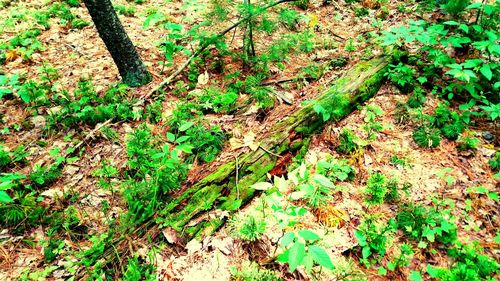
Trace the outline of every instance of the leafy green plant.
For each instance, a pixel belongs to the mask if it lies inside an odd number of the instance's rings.
[[[235,237],[244,241],[248,241],[252,242],[257,240],[261,238],[264,233],[266,229],[266,225],[265,221],[260,218],[256,218],[250,215],[244,215],[238,214],[232,218],[229,224],[230,234]]]
[[[384,222],[379,215],[367,215],[355,231],[355,235],[362,250],[362,256],[359,260],[366,266],[375,263],[379,260],[386,254],[394,229],[392,225]]]
[[[440,268],[429,265],[427,267],[427,272],[431,278],[435,278],[441,280],[490,280],[496,275],[500,273],[500,265],[493,259],[486,255],[478,253],[483,250],[477,246],[477,243],[473,243],[468,245],[464,245],[458,244],[456,248],[453,248],[448,251],[451,257],[455,258],[455,261],[450,268]]]
[[[445,244],[453,243],[457,237],[457,227],[454,222],[455,218],[451,215],[450,210],[440,210],[433,208],[427,208],[421,205],[406,204],[402,206],[401,210],[396,215],[396,220],[398,228],[402,230],[405,235],[417,240],[421,240],[419,246],[425,247],[427,242],[421,241],[424,237],[428,242],[432,243],[436,241]]]
[[[389,69],[386,75],[389,79],[392,82],[404,93],[408,93],[412,91],[414,87],[414,82],[415,70],[409,66],[399,62],[397,65],[391,64]]]
[[[365,201],[366,202],[371,205],[378,205],[383,203],[386,196],[388,192],[387,182],[387,178],[380,172],[376,172],[371,175],[368,179],[364,192],[366,196]]]
[[[458,143],[457,149],[460,151],[473,150],[477,149],[478,145],[480,144],[480,140],[474,137],[470,134],[465,134],[463,137],[459,138]]]
[[[124,273],[123,274],[123,281],[140,281],[142,280],[151,281],[157,280],[154,266],[148,263],[143,263],[135,256],[128,259],[128,262]]]
[[[316,245],[316,242],[320,240],[320,236],[309,230],[299,230],[296,232],[286,232],[280,240],[280,246],[286,250],[278,256],[277,261],[289,264],[289,271],[294,272],[298,266],[303,265],[305,268],[306,272],[310,272],[315,263],[323,267],[332,270],[334,266],[327,252],[323,248]]]
[[[492,169],[492,170],[496,171],[500,170],[500,152],[496,152],[492,158],[488,161],[488,163]]]
[[[239,270],[235,267],[231,267],[231,280],[238,281],[277,281],[281,280],[279,273],[277,272],[260,267],[257,263],[254,262],[244,261],[241,265]]]
[[[423,89],[421,87],[417,86],[413,91],[413,92],[408,98],[407,102],[407,106],[411,108],[418,108],[423,106],[426,100],[425,93]]]
[[[348,154],[348,153],[352,153],[361,147],[359,145],[357,142],[358,138],[352,130],[347,128],[343,128],[339,136],[339,143],[336,149],[339,153]]]
[[[434,148],[439,146],[441,141],[440,138],[439,131],[435,129],[425,126],[416,127],[413,131],[412,137],[416,144],[421,147],[426,148]]]
[[[349,180],[350,181],[354,180],[356,174],[354,169],[349,165],[348,166],[347,160],[341,159],[335,159],[332,155],[327,154],[324,159],[319,161],[316,165],[316,172],[325,176],[329,179],[334,182],[338,180],[343,181]]]

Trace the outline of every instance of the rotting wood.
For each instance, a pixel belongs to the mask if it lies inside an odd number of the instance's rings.
[[[209,217],[195,225],[190,224],[191,221],[212,210],[231,212],[252,199],[256,192],[250,186],[255,183],[266,179],[266,174],[273,169],[279,156],[289,153],[294,153],[302,148],[305,140],[322,129],[325,123],[322,117],[313,108],[319,105],[331,115],[329,121],[336,122],[345,117],[350,113],[361,103],[373,96],[378,90],[383,81],[385,71],[389,59],[385,57],[379,57],[366,62],[360,62],[330,86],[317,98],[302,108],[273,126],[260,140],[260,145],[266,149],[260,149],[238,156],[238,169],[236,170],[236,163],[232,161],[221,166],[214,172],[187,189],[178,197],[173,200],[158,214],[163,225],[174,229],[186,236],[187,238],[200,237],[211,234],[224,223],[224,218]],[[238,179],[235,178],[238,171]]]

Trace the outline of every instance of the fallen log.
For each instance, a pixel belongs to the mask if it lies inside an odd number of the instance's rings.
[[[385,57],[379,57],[356,65],[343,76],[337,80],[315,99],[291,115],[275,124],[260,140],[260,146],[257,150],[238,156],[235,160],[221,166],[217,170],[186,190],[178,197],[169,202],[158,214],[158,221],[162,226],[171,227],[188,238],[210,235],[224,223],[224,217],[221,213],[234,211],[254,197],[256,190],[250,187],[254,183],[265,180],[266,176],[276,165],[278,158],[295,153],[306,146],[312,135],[323,129],[326,122],[336,122],[345,117],[350,113],[361,103],[372,97],[378,90],[383,81],[389,59]],[[315,110],[319,105],[324,111],[323,115],[318,114]],[[324,114],[329,115],[329,119],[324,121]]]

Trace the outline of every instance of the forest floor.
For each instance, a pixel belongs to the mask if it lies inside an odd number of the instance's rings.
[[[264,208],[267,193],[260,194],[235,214],[223,228],[199,241],[180,242],[166,229],[156,229],[157,238],[129,239],[127,251],[141,262],[152,264],[159,280],[250,280],[240,276],[246,270],[254,270],[253,275],[260,276],[251,261],[277,273],[284,280],[417,280],[416,273],[429,280],[428,267],[451,268],[456,260],[447,255],[448,246],[410,239],[400,230],[385,233],[374,229],[384,240],[385,255],[368,267],[360,261],[362,252],[355,232],[367,217],[375,217],[373,224],[386,223],[410,203],[434,210],[443,210],[443,219],[456,226],[458,242],[478,246],[477,251],[498,262],[500,258],[499,180],[487,162],[498,152],[498,123],[480,119],[464,133],[479,140],[475,149],[459,151],[460,142],[443,139],[438,147],[430,149],[417,146],[412,137],[414,123],[401,121],[400,108],[409,98],[388,82],[381,87],[376,96],[340,122],[328,124],[321,133],[313,137],[303,161],[312,174],[321,160],[345,159],[355,176],[352,180],[337,182],[326,205],[299,218],[297,224],[318,234],[335,267],[332,271],[315,268],[308,274],[303,266],[291,274],[286,264],[274,261],[282,231],[268,206]],[[47,129],[51,115],[61,111],[61,106],[49,103],[23,102],[14,90],[14,98],[0,97],[0,148],[12,152],[21,146],[26,153],[24,160],[0,169],[4,180],[14,173],[29,175],[43,167],[50,167],[64,152],[83,141],[76,152],[70,151],[71,160],[65,160],[60,174],[35,188],[34,204],[44,207],[44,216],[54,218],[53,224],[60,224],[54,234],[52,223],[28,223],[28,218],[14,224],[5,217],[5,208],[0,226],[0,280],[69,280],[77,272],[85,272],[80,253],[94,247],[99,236],[110,231],[128,209],[122,188],[128,163],[127,152],[129,135],[145,122],[153,135],[164,138],[169,128],[168,121],[179,104],[211,88],[225,89],[228,74],[244,69],[239,56],[243,33],[240,29],[224,38],[231,54],[222,56],[213,48],[196,69],[188,68],[159,94],[149,95],[159,83],[187,59],[186,55],[176,53],[171,66],[162,67],[163,54],[158,45],[173,31],[160,27],[165,22],[181,24],[185,31],[204,20],[209,4],[202,1],[174,1],[148,0],[142,4],[121,0],[112,2],[121,10],[120,19],[154,78],[148,85],[125,90],[129,100],[144,103],[133,107],[133,112],[144,111],[147,104],[162,104],[155,123],[147,117],[90,125],[83,122]],[[226,136],[220,152],[208,164],[198,157],[193,158],[183,188],[192,185],[224,163],[258,147],[259,137],[274,124],[299,109],[304,101],[312,100],[347,70],[358,62],[383,53],[380,47],[372,45],[372,34],[406,23],[410,19],[433,20],[439,13],[420,11],[413,1],[389,1],[381,4],[375,1],[347,4],[342,1],[311,1],[306,11],[287,3],[273,8],[270,17],[277,17],[283,7],[299,14],[286,25],[282,23],[274,33],[257,32],[254,38],[258,55],[267,52],[269,46],[287,33],[311,37],[308,52],[292,52],[281,64],[268,64],[271,75],[262,82],[285,94],[285,98],[274,97],[274,106],[264,110],[246,94],[238,96],[238,108],[227,113],[207,113],[202,117],[207,126],[219,126]],[[119,73],[92,23],[78,30],[63,18],[63,9],[47,20],[51,28],[40,28],[35,15],[59,1],[3,1],[0,13],[0,42],[9,42],[24,31],[39,27],[41,31],[36,38],[43,47],[24,57],[33,43],[27,42],[24,50],[3,48],[4,59],[0,75],[4,77],[20,76],[22,81],[41,81],[41,76],[48,77],[50,93],[74,93],[82,77],[90,77],[96,93],[101,96],[111,87],[119,83]],[[399,193],[397,200],[374,206],[365,203],[367,182],[377,172],[395,180]],[[257,241],[246,241],[234,233],[240,219],[259,217],[262,211],[266,227]],[[341,133],[346,128],[351,129],[362,148],[350,154],[342,154],[336,151]],[[433,114],[442,100],[428,94],[421,113]],[[70,14],[88,22],[92,21],[83,5],[69,8]],[[307,68],[322,72],[317,79],[298,79],[288,82],[281,81],[315,73]],[[106,165],[118,171],[107,178],[100,173]],[[320,67],[340,58],[346,63],[324,69]],[[208,27],[216,33],[229,25],[225,22]],[[288,186],[280,191],[288,196],[294,192],[288,176]],[[387,271],[387,263],[402,259],[394,270]],[[402,254],[401,245],[411,245],[411,254]],[[240,72],[241,80],[253,74],[249,69]],[[301,168],[300,163],[295,163],[288,173]],[[233,7],[228,18],[238,19]],[[222,72],[212,65],[222,63]],[[54,256],[47,259],[48,247]],[[197,48],[185,43],[184,49]],[[303,200],[300,205],[310,209]],[[88,273],[83,278],[91,276],[93,268]],[[153,22],[145,28],[146,20]],[[58,74],[50,76],[54,68]]]

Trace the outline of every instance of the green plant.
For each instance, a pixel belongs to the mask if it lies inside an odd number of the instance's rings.
[[[480,144],[480,140],[474,137],[469,134],[466,134],[466,135],[462,137],[458,140],[458,144],[457,149],[460,151],[473,150],[477,149],[478,145]]]
[[[125,270],[123,274],[123,281],[141,281],[143,280],[148,281],[152,281],[157,280],[154,266],[148,263],[142,263],[137,256],[135,256],[128,259],[128,262]]]
[[[385,223],[380,215],[367,215],[355,231],[355,235],[362,250],[362,256],[360,260],[365,266],[369,266],[382,258],[385,254],[389,245],[394,227],[390,224]]]
[[[235,267],[231,267],[231,276],[232,274],[231,280],[238,281],[277,281],[281,280],[279,273],[277,272],[260,267],[257,263],[254,262],[244,261],[241,265],[239,270]]]
[[[427,267],[427,272],[431,278],[435,278],[441,280],[494,280],[494,276],[500,274],[500,265],[493,259],[483,254],[478,253],[483,250],[477,246],[477,243],[473,243],[468,245],[464,245],[458,244],[457,247],[453,248],[448,251],[450,256],[456,259],[450,268],[440,268],[429,265]]]
[[[299,230],[296,232],[288,232],[284,234],[279,243],[280,247],[285,248],[284,252],[278,256],[277,261],[289,264],[289,271],[294,272],[298,266],[303,265],[305,268],[306,272],[310,272],[315,263],[327,269],[332,270],[334,266],[327,252],[321,247],[314,244],[321,239],[317,234],[309,230]]]
[[[492,170],[496,171],[500,170],[500,152],[496,152],[493,157],[489,160],[488,159],[488,164],[489,164]]]
[[[392,82],[404,93],[408,93],[413,91],[414,86],[414,82],[415,70],[409,66],[399,62],[397,65],[391,64],[389,69],[386,75],[389,79]]]
[[[332,155],[327,154],[324,159],[319,161],[316,165],[316,172],[325,176],[329,179],[334,182],[338,180],[343,181],[349,180],[350,181],[354,180],[356,174],[354,169],[349,165],[348,166],[347,160],[341,159],[335,159]]]
[[[346,128],[343,128],[339,136],[339,143],[336,149],[339,153],[347,154],[355,152],[356,150],[360,148],[359,144],[357,143],[358,139],[354,132],[350,129]]]
[[[136,11],[135,7],[130,5],[114,5],[114,8],[117,13],[122,15],[129,16],[134,16],[134,15]]]
[[[426,148],[434,148],[439,146],[440,144],[440,140],[439,131],[435,129],[425,126],[416,127],[413,131],[412,137],[416,144],[421,147]]]
[[[453,243],[457,237],[457,227],[454,222],[455,218],[451,215],[450,210],[439,210],[436,208],[427,208],[421,205],[405,204],[396,215],[396,220],[398,228],[402,230],[405,235],[417,240],[421,240],[418,247],[426,247],[427,244],[421,239],[425,238],[428,242],[432,243],[436,241],[445,244]]]
[[[368,179],[364,192],[366,196],[365,201],[366,202],[371,205],[375,205],[382,204],[388,192],[387,182],[387,178],[380,172],[376,172],[371,175]]]
[[[407,104],[408,107],[411,108],[418,108],[423,106],[426,100],[425,95],[425,93],[422,88],[418,86],[419,87],[415,87],[412,94],[408,97]]]
[[[229,224],[230,234],[235,237],[244,241],[248,241],[252,242],[257,240],[261,238],[264,233],[266,229],[266,222],[260,218],[256,218],[251,215],[244,215],[238,214],[232,218]]]

